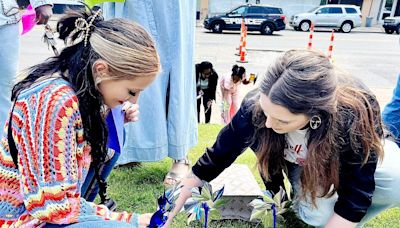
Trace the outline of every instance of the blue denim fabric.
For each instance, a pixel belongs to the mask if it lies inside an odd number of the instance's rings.
[[[393,135],[396,141],[397,145],[399,145],[400,147],[400,74],[398,78],[397,84],[393,92],[393,96],[391,101],[385,107],[382,113],[382,118],[385,125],[390,131]]]
[[[99,187],[97,183],[97,182],[90,188],[92,189],[88,189],[90,184],[94,178],[94,171],[95,171],[93,167],[90,167],[90,168],[83,184],[81,190],[83,196],[87,195],[87,197],[84,197],[87,201],[92,202],[94,201],[99,191]],[[120,153],[116,152],[112,158],[105,163],[103,167],[100,171],[100,176],[104,179],[102,180],[107,180],[107,179],[116,163],[120,155]]]
[[[0,128],[2,129],[8,117],[9,110],[11,107],[11,90],[15,80],[17,73],[19,53],[19,24],[12,24],[0,26]]]
[[[67,225],[62,225],[48,224],[43,227],[46,228],[65,228],[63,227],[72,228],[111,228],[109,227],[118,228],[137,228],[139,227],[136,221],[134,224],[130,223],[130,224],[123,222],[108,220],[99,220],[97,221],[89,221],[83,222]],[[131,219],[137,219],[139,218],[135,217]]]
[[[139,99],[140,111],[140,121],[133,123],[125,124],[125,143],[118,164],[124,164],[136,161],[157,161],[167,157],[175,159],[181,159],[185,157],[190,148],[197,144],[196,93],[194,71],[194,57],[195,43],[194,39],[195,29],[195,17],[196,1],[171,0],[167,1],[153,0],[127,0],[123,3],[104,3],[102,7],[106,19],[115,18],[125,18],[136,22],[145,27],[151,34],[156,43],[162,67],[162,71],[154,82],[142,92]],[[169,94],[168,103],[167,94]]]
[[[397,190],[400,185],[400,159],[400,149],[393,141],[385,140],[384,150],[385,152],[385,156],[383,162],[378,164],[374,177],[375,177],[375,191],[372,200],[372,204],[368,209],[367,213],[358,226],[361,226],[385,210],[394,207],[400,207],[400,191]],[[317,198],[316,203],[317,207],[313,206],[309,197],[308,200],[298,200],[297,195],[301,194],[301,188],[299,184],[294,184],[295,195],[294,206],[295,210],[300,218],[306,223],[313,226],[320,227],[325,225],[334,212],[334,206],[339,195],[335,194],[329,198]],[[302,167],[294,166],[289,169],[289,178],[291,183],[299,183],[300,172]]]
[[[2,26],[16,24],[20,21],[20,17],[18,5],[16,1],[14,0],[0,0],[0,30]],[[1,39],[4,36],[0,36]],[[11,37],[11,35],[8,36]]]
[[[11,90],[17,76],[19,53],[20,36],[19,27],[20,16],[17,2],[14,0],[0,0],[0,127],[2,130],[6,121],[11,105],[10,96],[11,98]],[[47,4],[52,5],[51,0],[30,0],[30,2],[34,8]]]

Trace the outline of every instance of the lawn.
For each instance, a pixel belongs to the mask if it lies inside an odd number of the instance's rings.
[[[141,166],[132,168],[117,168],[113,170],[109,179],[109,186],[108,190],[109,194],[118,204],[118,210],[125,210],[130,212],[145,213],[151,213],[156,211],[156,198],[161,195],[164,189],[162,183],[164,177],[172,163],[171,159],[167,159],[156,163],[143,163]],[[189,154],[189,158],[193,164],[203,153],[205,148],[212,145],[222,125],[199,125],[199,144],[191,150]],[[397,208],[386,211],[368,223],[365,227],[400,227],[400,209]],[[246,164],[252,171],[261,187],[263,186],[255,166],[256,157],[249,149],[237,159],[235,163]],[[225,220],[227,221],[211,222],[210,227],[222,227],[226,228],[231,227],[239,228],[243,227],[256,227],[256,224],[246,222]],[[188,225],[186,223],[186,215],[180,214],[174,220],[173,227],[200,227],[200,225],[195,223]]]

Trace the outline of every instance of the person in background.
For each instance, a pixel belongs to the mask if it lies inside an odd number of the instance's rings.
[[[204,61],[199,64],[196,64],[196,74],[197,108],[197,114],[198,122],[200,122],[200,110],[201,102],[202,100],[205,113],[205,123],[209,123],[210,121],[212,110],[212,102],[215,101],[216,93],[216,89],[218,81],[218,75],[213,68],[212,62]]]
[[[390,132],[390,136],[393,137],[394,141],[396,142],[399,147],[400,145],[400,76],[399,74],[396,86],[394,89],[393,94],[392,100],[386,105],[382,113],[382,116],[383,122]]]
[[[155,162],[168,157],[173,159],[173,163],[164,180],[164,184],[172,185],[180,181],[190,169],[190,164],[187,156],[190,148],[196,145],[198,134],[196,116],[196,95],[194,66],[196,1],[171,0],[167,1],[151,0],[127,0],[123,3],[109,2],[102,4],[105,18],[123,18],[134,21],[145,27],[155,40],[161,63],[162,71],[152,85],[142,93],[139,103],[141,115],[141,121],[125,125],[125,142],[120,156],[117,165],[129,165],[138,162]]]
[[[239,97],[239,93],[240,83],[247,84],[250,82],[246,78],[246,70],[243,66],[234,65],[232,68],[232,74],[228,77],[223,77],[220,81],[220,85],[222,97],[222,111],[221,115],[224,124],[229,124],[236,113],[239,109],[240,103]]]
[[[0,81],[0,129],[4,126],[11,103],[10,98],[12,86],[16,78],[18,66],[20,39],[19,23],[21,18],[17,1],[13,0],[0,0],[0,74],[1,72]],[[51,16],[52,14],[52,0],[29,0],[36,13],[36,20],[37,24],[46,24]]]

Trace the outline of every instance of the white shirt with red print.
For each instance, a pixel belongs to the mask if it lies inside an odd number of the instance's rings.
[[[288,161],[302,166],[304,163],[306,158],[307,150],[308,133],[307,135],[308,128],[303,130],[298,130],[291,132],[290,132],[285,135],[287,144],[285,149],[284,150],[284,158]]]

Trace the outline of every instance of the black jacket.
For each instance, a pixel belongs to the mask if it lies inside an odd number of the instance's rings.
[[[212,68],[212,72],[210,76],[209,77],[209,82],[208,89],[203,90],[204,94],[212,100],[215,100],[216,94],[216,90],[218,79],[218,75]],[[200,75],[199,64],[196,64],[196,90],[197,94],[199,93],[200,89],[201,88],[197,86],[198,81],[199,83]]]
[[[335,205],[334,210],[337,214],[346,219],[353,222],[360,222],[366,213],[371,203],[375,185],[374,175],[378,158],[375,152],[371,152],[367,163],[363,165],[363,156],[353,150],[350,144],[349,130],[348,126],[352,121],[351,120],[343,124],[343,130],[340,139],[341,143],[340,158],[339,186],[337,191],[338,195],[338,200]],[[205,153],[192,168],[194,174],[201,179],[206,181],[210,181],[217,177],[222,171],[233,163],[239,155],[249,147],[255,152],[258,143],[252,139],[255,129],[252,123],[252,113],[249,107],[253,103],[257,93],[252,90],[244,99],[238,112],[232,120],[231,124],[226,125],[220,132],[215,143],[211,148],[207,148]],[[267,189],[277,192],[279,186],[283,186],[283,175],[271,175],[270,182],[266,183]],[[377,100],[372,101],[377,105]]]

